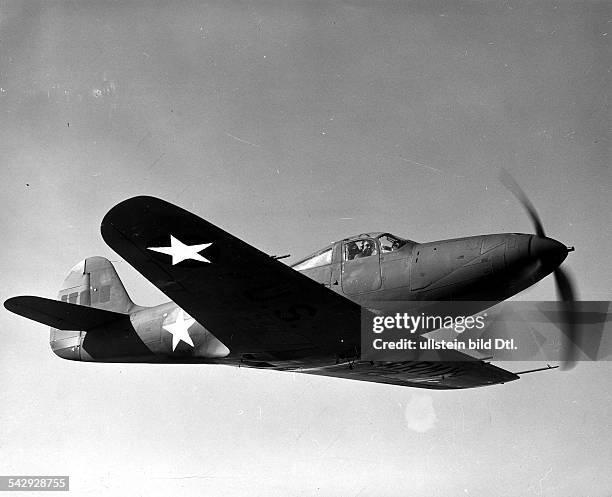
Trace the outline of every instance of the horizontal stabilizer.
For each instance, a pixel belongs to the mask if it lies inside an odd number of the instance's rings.
[[[128,315],[85,306],[34,296],[20,296],[11,298],[4,302],[5,308],[14,313],[60,330],[72,330],[85,331],[105,325],[122,318]]]

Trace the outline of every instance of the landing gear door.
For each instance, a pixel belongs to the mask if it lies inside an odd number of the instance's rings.
[[[360,237],[353,239],[344,241],[342,248],[342,268],[341,272],[342,286],[342,291],[348,295],[352,295],[370,292],[380,289],[382,284],[381,275],[379,249],[377,242],[373,239],[368,237]]]

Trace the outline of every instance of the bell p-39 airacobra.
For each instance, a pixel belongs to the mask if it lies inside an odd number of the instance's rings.
[[[458,389],[503,383],[517,379],[518,375],[481,360],[473,359],[456,350],[445,350],[438,361],[410,360],[396,362],[363,360],[360,356],[360,329],[362,312],[378,312],[387,302],[463,300],[501,302],[554,272],[560,298],[570,306],[574,300],[572,285],[560,267],[570,248],[546,236],[535,210],[513,179],[506,174],[505,183],[523,202],[535,226],[536,234],[494,234],[425,243],[417,243],[386,232],[365,233],[332,243],[290,267],[203,219],[158,198],[140,196],[123,201],[108,212],[100,227],[105,242],[173,301],[153,307],[142,307],[132,303],[111,263],[103,257],[89,257],[71,269],[56,300],[30,296],[13,297],[5,302],[6,309],[51,327],[50,342],[52,350],[61,358],[84,361],[117,362],[206,363],[289,371],[399,385],[439,389]],[[567,335],[576,332],[569,323]],[[571,364],[571,350],[565,362]]]

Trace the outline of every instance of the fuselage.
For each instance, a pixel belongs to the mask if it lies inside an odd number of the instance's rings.
[[[412,242],[387,233],[367,233],[337,241],[294,264],[294,269],[371,311],[388,313],[410,310],[415,311],[433,301],[463,301],[471,303],[470,312],[474,314],[518,293],[551,273],[565,258],[567,251],[563,245],[551,239],[528,234],[511,233],[484,235],[422,243]],[[172,302],[145,308],[130,303],[125,304],[126,319],[119,331],[93,333],[51,330],[51,346],[56,354],[67,359],[89,361],[186,362],[221,361],[231,353],[212,333]],[[62,300],[87,298],[82,302],[75,299],[74,303],[89,305],[94,291],[105,288],[102,282],[112,280],[112,274],[100,263],[102,268],[97,277],[101,283],[86,281],[80,268],[69,275],[60,296]],[[179,321],[188,325],[188,335],[180,339],[173,329]],[[195,345],[186,343],[196,336]]]
[[[398,302],[403,306],[410,301],[442,301],[455,300],[499,302],[527,288],[547,275],[558,265],[544,257],[539,238],[534,235],[513,233],[484,235],[422,243],[403,240],[401,246],[387,251],[382,241],[394,236],[384,233],[370,233],[348,238],[334,243],[293,266],[295,268],[303,267],[310,260],[315,260],[327,251],[331,251],[331,259],[328,264],[302,269],[302,273],[363,306],[381,311],[393,311],[393,302]],[[350,258],[349,247],[356,241],[363,241],[373,247],[374,252],[367,256]],[[544,238],[546,243],[566,249],[560,243]]]

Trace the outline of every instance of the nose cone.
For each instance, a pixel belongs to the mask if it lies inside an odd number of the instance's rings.
[[[553,239],[546,237],[540,237],[533,235],[530,241],[529,250],[530,256],[539,259],[544,265],[553,269],[559,266],[564,261],[568,254],[568,250],[565,245]]]

